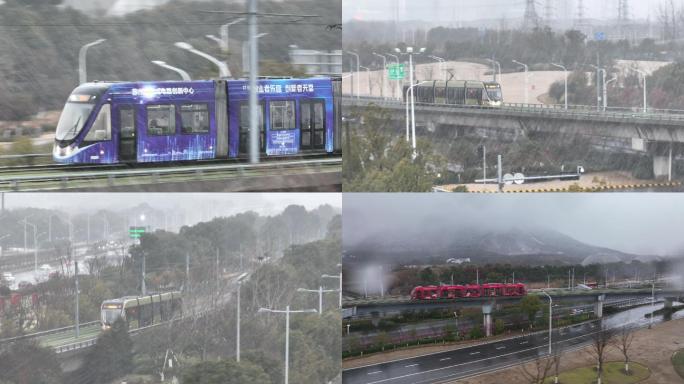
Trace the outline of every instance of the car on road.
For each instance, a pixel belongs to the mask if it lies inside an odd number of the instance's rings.
[[[41,271],[48,272],[52,270],[52,267],[48,264],[42,264],[40,268]]]

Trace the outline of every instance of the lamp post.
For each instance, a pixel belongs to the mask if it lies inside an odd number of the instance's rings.
[[[433,55],[428,56],[428,57],[438,62],[439,64],[439,69],[440,73],[443,72],[445,72],[445,81],[446,79],[446,73],[444,69],[444,65],[445,61],[444,59]]]
[[[323,293],[337,292],[336,291],[338,290],[324,290],[322,286],[319,286],[319,288],[315,290],[300,288],[297,289],[297,292],[307,292],[318,293],[319,299],[319,307],[318,312],[319,316],[321,316],[323,312]]]
[[[186,42],[175,42],[174,46],[187,51],[204,58],[212,63],[218,67],[219,71],[219,77],[223,78],[230,77],[230,72],[227,65],[223,62],[216,58],[204,52],[200,51],[196,49],[190,44]]]
[[[356,57],[357,64],[356,77],[356,91],[357,101],[360,97],[360,89],[359,91],[360,85],[360,81],[359,77],[360,71],[360,58],[358,53],[351,51],[346,51],[347,53]]]
[[[106,39],[98,39],[98,40],[88,43],[82,46],[79,50],[79,84],[87,83],[87,77],[86,58],[87,50],[92,47],[100,44],[106,41]]]
[[[239,18],[228,23],[224,24],[220,27],[221,48],[224,53],[228,53],[230,49],[229,48],[229,27],[245,20],[244,18]]]
[[[648,106],[647,101],[647,90],[646,92],[647,86],[647,78],[646,80],[647,75],[646,72],[640,70],[635,68],[627,67],[629,69],[640,74],[642,76],[643,80],[643,113],[647,113]]]
[[[360,69],[362,69],[366,71],[368,79],[369,91],[369,96],[372,96],[372,90],[371,77],[371,73],[370,68],[364,66],[360,66]]]
[[[155,60],[152,61],[152,63],[163,68],[168,69],[177,73],[181,77],[183,81],[191,81],[191,78],[187,72],[179,68],[169,65],[163,61]]]
[[[289,384],[289,321],[291,313],[314,313],[318,312],[314,309],[302,310],[290,310],[290,306],[288,305],[285,310],[275,310],[261,307],[258,311],[258,313],[284,313],[286,316],[286,323],[285,358],[285,366],[284,373],[285,377],[284,384]]]
[[[334,278],[339,279],[339,305],[341,309],[342,307],[342,272],[340,271],[339,275],[333,275],[325,274],[321,275],[321,278]]]
[[[387,60],[385,56],[374,52],[372,54],[383,59],[383,69],[381,77],[381,97],[384,99],[385,78],[386,74],[387,66],[386,62]]]
[[[415,129],[415,122],[414,105],[413,88],[422,84],[423,84],[429,81],[423,81],[416,84],[413,84],[409,86],[406,92],[406,140],[408,143],[410,139],[409,136],[409,100],[411,105],[411,117],[412,125],[411,123],[412,131],[412,146],[414,150],[414,157],[415,155],[416,146]],[[411,94],[409,99],[409,93]]]
[[[566,67],[560,64],[552,63],[550,65],[560,68],[564,71],[564,98],[565,104],[564,109],[568,111],[568,71]]]
[[[395,52],[405,55],[409,55],[409,63],[410,85],[410,91],[414,85],[414,74],[413,59],[413,55],[419,55],[426,52],[426,48],[422,48],[418,49],[418,52],[414,52],[414,47],[406,47],[406,51],[402,52],[399,48],[395,48]],[[412,146],[414,151],[412,156],[415,158],[417,154],[416,153],[415,122],[415,102],[413,96],[411,99],[411,115],[412,127],[413,141]],[[411,92],[412,96],[413,94],[412,90]]]
[[[237,279],[237,303],[236,326],[236,361],[240,363],[240,294],[242,281],[248,276],[248,273],[242,273]]]
[[[529,80],[528,75],[529,69],[528,65],[527,65],[516,60],[512,60],[513,63],[520,65],[524,67],[524,81],[525,85],[524,96],[525,104],[528,104],[529,100]]]
[[[549,298],[549,333],[548,337],[549,341],[548,347],[548,351],[549,357],[552,353],[552,307],[553,303],[552,298],[546,291],[542,290],[540,291]]]
[[[485,59],[486,61],[491,62],[494,67],[495,64],[497,68],[498,66],[498,73],[500,79],[501,77],[501,67],[500,62],[497,61],[492,59]],[[497,69],[493,68],[493,81],[496,82],[497,80],[496,70]]]
[[[396,90],[400,85],[401,83],[398,79],[396,82],[396,86],[392,88],[394,89],[392,91],[393,95],[393,98],[396,98]],[[394,55],[390,53],[386,53],[387,56],[394,58],[397,65],[398,67],[399,63],[400,65],[398,56]]]
[[[617,75],[614,75],[614,77],[607,81],[604,85],[604,93],[603,108],[605,112],[607,109],[607,88],[610,83],[615,82],[619,79],[618,78]]]
[[[605,100],[606,94],[606,86],[605,88],[606,80],[606,69],[590,64],[591,67],[596,69],[597,73],[597,88],[597,102],[597,110],[600,110],[601,102],[601,97]],[[601,76],[601,80],[599,85],[599,73]],[[605,111],[605,101],[602,103]],[[599,96],[598,95],[603,95]]]

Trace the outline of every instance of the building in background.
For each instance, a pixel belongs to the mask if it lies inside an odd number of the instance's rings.
[[[314,76],[319,75],[327,76],[334,75],[340,75],[342,72],[342,50],[321,51],[305,49],[301,49],[296,45],[290,45],[289,50],[290,63],[295,67],[305,72],[306,74]]]

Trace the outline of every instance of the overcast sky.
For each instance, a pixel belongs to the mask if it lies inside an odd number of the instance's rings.
[[[399,20],[410,20],[439,21],[447,23],[458,21],[470,21],[480,19],[519,18],[523,16],[525,8],[525,0],[343,0],[343,22],[351,19],[368,20],[393,20],[399,6]],[[588,1],[584,0],[585,17],[601,19],[617,19],[618,0]],[[650,11],[652,21],[654,20],[659,5],[667,0],[630,0],[629,4],[630,10],[630,18],[641,19],[646,19]],[[555,18],[565,17],[565,15],[577,15],[577,8],[574,0],[552,0]],[[537,1],[537,13],[543,17],[545,1]],[[676,4],[681,0],[675,0]]]
[[[454,231],[466,226],[516,227],[539,226],[558,231],[589,244],[606,247],[630,253],[667,255],[684,252],[684,194],[544,194],[522,195],[465,195],[443,194],[343,194],[343,223],[345,243],[352,244],[382,230],[395,230],[405,225],[420,225],[427,222],[444,222],[444,226]]]
[[[146,203],[156,209],[170,209],[180,206],[186,210],[199,209],[210,209],[218,215],[228,215],[251,210],[264,215],[271,215],[280,213],[285,207],[292,204],[303,205],[308,209],[312,209],[324,204],[329,204],[336,208],[341,208],[341,194],[331,193],[210,193],[203,194],[199,193],[5,193],[5,208],[10,209],[22,207],[51,208],[67,211],[72,210],[76,212],[93,211],[104,209],[116,211]]]

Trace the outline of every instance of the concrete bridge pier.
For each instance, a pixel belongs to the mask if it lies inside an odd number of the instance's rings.
[[[485,336],[488,337],[492,336],[492,328],[491,313],[494,306],[494,303],[488,303],[482,305],[482,311],[484,318],[484,322]]]
[[[603,306],[605,299],[605,294],[603,294],[597,296],[594,308],[594,311],[597,318],[601,319],[603,316]]]
[[[673,305],[673,302],[677,299],[674,297],[665,297],[664,300],[664,308],[667,309],[672,309]]]

